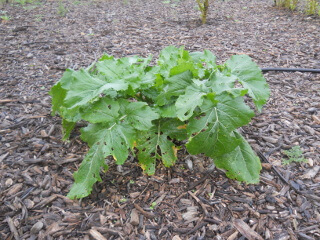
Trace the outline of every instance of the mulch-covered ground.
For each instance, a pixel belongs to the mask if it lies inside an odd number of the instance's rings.
[[[220,63],[234,54],[248,54],[262,67],[320,68],[320,19],[272,7],[273,0],[214,1],[207,24],[200,26],[194,0],[184,0],[175,7],[158,0],[123,0],[88,1],[61,1],[34,2],[30,4],[4,4],[1,8],[0,16],[7,14],[11,20],[0,23],[0,239],[226,239],[230,240],[237,239],[320,239],[320,74],[300,73],[280,73],[270,72],[265,75],[271,89],[271,98],[263,110],[242,132],[263,160],[260,185],[248,185],[227,179],[224,172],[210,165],[210,160],[202,156],[192,156],[182,149],[177,164],[169,170],[159,165],[155,176],[145,176],[133,158],[121,167],[114,165],[103,175],[103,182],[96,184],[92,195],[82,200],[71,200],[65,197],[73,181],[72,174],[78,167],[88,147],[81,142],[77,130],[68,142],[62,142],[60,118],[50,116],[50,99],[48,92],[52,85],[59,80],[65,68],[77,69],[89,65],[105,52],[119,57],[131,55],[157,55],[162,48],[169,45],[184,45],[187,50],[194,51],[211,50],[219,59]],[[281,159],[286,157],[283,151],[299,145],[307,162],[284,165]]]

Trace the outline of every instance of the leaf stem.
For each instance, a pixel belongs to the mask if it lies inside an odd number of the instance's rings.
[[[119,117],[119,121],[120,121],[127,117],[127,115],[123,115],[120,119]],[[112,126],[107,129],[110,130],[118,123],[116,121]]]

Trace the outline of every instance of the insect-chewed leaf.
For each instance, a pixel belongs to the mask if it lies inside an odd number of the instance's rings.
[[[167,124],[165,124],[159,121],[157,125],[152,128],[148,131],[142,132],[139,135],[137,145],[138,143],[137,149],[139,150],[138,155],[138,159],[141,166],[144,171],[148,174],[154,174],[156,161],[157,159],[162,160],[163,164],[167,167],[172,166],[175,162],[177,158],[175,145],[168,139],[169,133],[179,135],[176,133],[180,130],[177,128],[173,130],[171,124],[170,128]],[[180,131],[183,132],[183,130]]]
[[[83,119],[92,123],[114,122],[116,121],[119,115],[119,111],[120,107],[118,101],[106,98],[103,98],[98,101],[90,105],[90,107],[86,107],[82,109],[81,110],[81,116]]]
[[[121,107],[121,112],[126,116],[125,121],[128,121],[128,123],[138,130],[147,130],[151,128],[153,126],[152,121],[159,118],[159,114],[157,113],[150,107],[144,102],[131,102],[124,100],[120,101],[119,100]]]
[[[246,55],[234,55],[226,62],[226,66],[230,69],[232,74],[238,77],[239,81],[244,87],[248,89],[248,94],[253,100],[258,110],[261,111],[262,106],[264,105],[269,97],[270,93],[268,85],[265,79],[262,74],[261,70],[256,63],[252,61],[250,57]]]
[[[91,193],[93,184],[98,181],[101,181],[100,173],[100,169],[102,166],[106,167],[104,161],[106,155],[103,150],[103,144],[94,144],[89,151],[82,162],[80,167],[78,171],[74,173],[75,182],[72,187],[69,193],[68,192],[68,197],[71,199],[79,198],[83,198],[87,196]]]
[[[187,129],[189,134],[195,134],[189,140],[187,147],[188,151],[192,154],[204,153],[208,156],[213,158],[224,154],[233,150],[239,143],[238,139],[233,136],[232,131],[241,126],[247,124],[254,115],[254,113],[244,102],[243,98],[239,97],[234,98],[227,93],[225,93],[216,97],[217,105],[210,100],[206,99],[202,109],[204,116],[197,119],[195,118],[191,120]]]
[[[120,124],[114,123],[112,124],[90,124],[86,127],[81,130],[81,138],[88,143],[90,147],[96,144],[103,145],[102,149],[105,156],[112,155],[115,159],[117,164],[123,164],[128,156],[128,149],[132,148],[136,137],[136,133],[132,126],[122,123]]]
[[[215,158],[214,161],[216,166],[223,169],[227,170],[226,174],[229,178],[247,182],[248,183],[259,183],[259,175],[261,167],[260,159],[257,157],[252,149],[245,139],[236,131],[234,133],[236,138],[240,140],[240,144],[231,152]]]
[[[161,124],[161,131],[164,131],[171,139],[175,139],[181,141],[187,139],[187,135],[186,124],[182,121],[179,120],[175,118],[171,119],[164,119]]]

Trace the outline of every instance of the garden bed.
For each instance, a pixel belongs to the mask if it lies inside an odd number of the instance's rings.
[[[202,156],[191,156],[183,149],[178,152],[178,161],[174,167],[167,169],[160,165],[154,176],[145,176],[133,157],[122,166],[111,165],[109,171],[102,176],[103,181],[95,185],[93,195],[80,201],[71,200],[65,197],[73,182],[72,173],[76,171],[88,148],[79,138],[79,133],[75,131],[68,142],[62,142],[60,118],[50,116],[50,99],[48,92],[66,68],[78,69],[89,65],[100,57],[104,52],[119,57],[134,55],[146,56],[150,54],[156,55],[167,45],[184,45],[188,51],[201,51],[207,48],[216,55],[220,64],[234,54],[248,54],[262,67],[320,68],[320,20],[288,11],[274,8],[272,0],[254,1],[215,1],[209,13],[208,23],[202,26],[193,0],[186,0],[174,7],[159,1],[126,0],[128,1],[104,1],[58,1],[34,2],[26,4],[6,4],[1,8],[11,19],[0,24],[0,239],[191,239],[301,239],[318,239],[320,235],[319,223],[320,219],[320,75],[307,73],[279,73],[271,72],[264,74],[271,88],[271,99],[250,125],[243,128],[243,134],[264,161],[260,184],[246,185],[227,179],[223,171],[212,167],[210,159]],[[286,157],[282,152],[299,145],[307,162],[284,165],[282,159]]]

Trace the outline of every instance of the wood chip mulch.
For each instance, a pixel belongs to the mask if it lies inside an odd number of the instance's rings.
[[[191,51],[211,50],[221,62],[234,54],[248,54],[262,67],[320,68],[320,19],[272,7],[273,0],[229,1],[213,1],[207,25],[201,25],[194,0],[184,0],[175,7],[157,0],[112,0],[106,1],[72,0],[36,2],[25,4],[10,3],[1,5],[0,15],[7,14],[11,18],[0,23],[0,239],[94,239],[98,240],[111,239],[198,239],[248,239],[303,240],[320,239],[320,74],[300,73],[279,73],[271,72],[264,74],[272,91],[270,100],[266,106],[242,132],[259,155],[263,163],[260,184],[248,185],[227,179],[223,171],[215,168],[205,156],[191,156],[183,148],[179,153],[179,160],[174,167],[167,169],[160,165],[155,176],[145,176],[134,159],[129,159],[124,166],[111,165],[108,173],[102,173],[103,181],[95,185],[92,195],[82,200],[70,200],[66,196],[73,181],[72,174],[78,167],[87,149],[76,131],[68,142],[62,142],[60,118],[50,116],[50,99],[48,92],[51,87],[62,75],[64,69],[88,66],[105,52],[117,56],[158,54],[159,50],[169,45],[184,46]],[[283,165],[284,151],[300,145],[308,162]],[[64,16],[62,6],[67,10]]]

